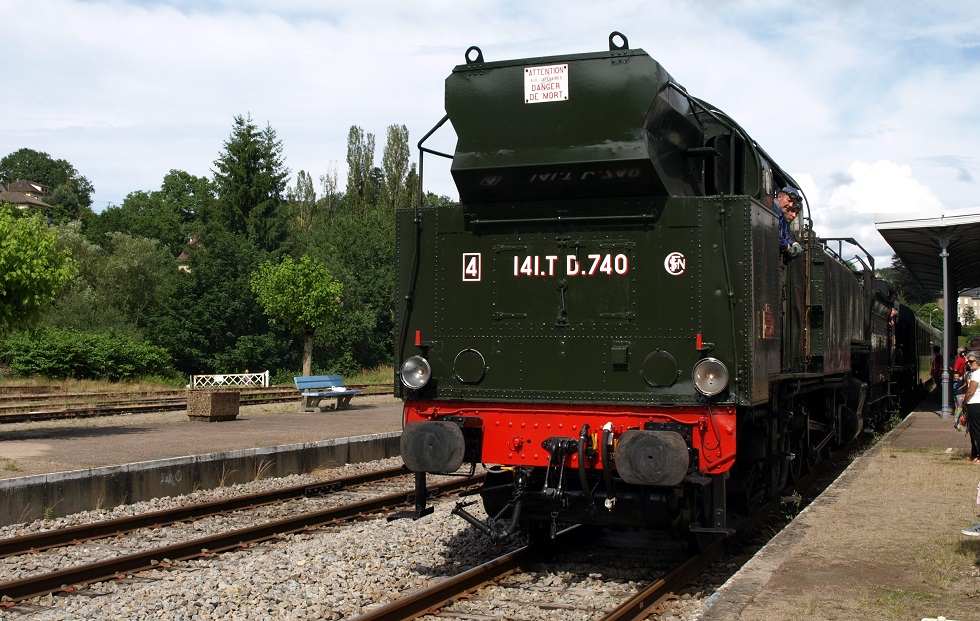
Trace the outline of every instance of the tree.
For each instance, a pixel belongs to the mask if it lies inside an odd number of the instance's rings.
[[[302,336],[304,340],[303,353],[303,376],[311,375],[313,340],[315,330],[328,324],[339,314],[342,286],[323,265],[305,255],[297,262],[287,256],[278,264],[270,262],[263,263],[252,277],[251,285],[260,305],[273,320],[287,325],[293,332]]]
[[[108,306],[122,312],[132,326],[141,328],[147,309],[160,303],[161,289],[166,279],[177,271],[177,266],[171,253],[155,239],[136,237],[117,232],[108,234],[108,245],[111,251],[99,267],[99,291]]]
[[[384,197],[383,198],[385,206],[390,209],[394,209],[407,206],[410,200],[406,184],[409,167],[410,150],[409,143],[409,133],[405,125],[392,125],[387,128],[387,140],[382,159]]]
[[[213,186],[206,177],[197,177],[181,170],[171,169],[163,180],[160,191],[163,203],[171,207],[177,214],[181,223],[186,227],[190,226],[202,218],[211,209],[215,199]],[[185,229],[185,234],[190,232]]]
[[[976,312],[971,305],[964,310],[963,315],[963,326],[971,326],[975,324],[977,320],[977,316]]]
[[[191,374],[239,372],[247,368],[285,369],[290,363],[289,354],[293,342],[288,331],[271,326],[250,288],[251,275],[268,256],[242,236],[219,231],[211,234],[206,244],[196,244],[189,248],[188,272],[175,270],[162,286],[158,303],[146,309],[144,332],[152,342],[167,349],[180,372]]]
[[[134,191],[128,194],[120,206],[110,206],[97,216],[88,230],[89,239],[100,246],[106,243],[106,236],[112,233],[124,233],[132,236],[156,240],[168,248],[174,257],[179,255],[186,240],[185,227],[181,220],[181,215],[172,203],[165,202],[163,192]]]
[[[67,207],[77,206],[85,210],[91,206],[94,188],[90,181],[79,173],[68,161],[61,159],[56,160],[46,153],[26,148],[22,148],[0,159],[0,181],[8,184],[20,179],[35,182],[46,186],[51,194],[55,195],[54,202],[46,200],[50,205],[62,204],[56,201],[67,200],[75,200],[74,205],[63,205]]]
[[[322,189],[321,195],[317,205],[318,209],[323,213],[330,215],[335,211],[337,202],[340,194],[337,167],[336,161],[330,161],[326,172],[319,177]]]
[[[231,135],[224,144],[224,151],[215,162],[214,183],[217,199],[211,225],[245,237],[260,248],[269,251],[276,249],[285,238],[287,226],[282,207],[289,174],[282,157],[283,146],[270,126],[260,132],[250,117],[235,116]]]
[[[902,299],[911,304],[921,304],[935,300],[940,297],[938,292],[923,289],[915,279],[910,271],[896,253],[892,259],[891,269],[888,270],[890,282],[892,286]]]
[[[74,269],[69,253],[58,249],[56,234],[39,217],[15,218],[5,210],[0,210],[0,332],[14,328],[31,326],[37,322],[45,308],[53,301],[61,287],[73,277]]]
[[[940,305],[933,301],[920,304],[909,304],[916,316],[933,326],[941,330],[943,329],[943,313]]]
[[[316,192],[313,187],[312,177],[301,169],[297,175],[296,187],[288,191],[287,197],[292,226],[304,237],[310,233],[317,204]]]
[[[346,205],[349,211],[356,212],[362,212],[367,206],[371,205],[376,194],[372,176],[375,146],[375,138],[373,134],[365,133],[363,129],[357,126],[351,126],[348,136],[348,149],[347,153],[348,173],[346,192]]]

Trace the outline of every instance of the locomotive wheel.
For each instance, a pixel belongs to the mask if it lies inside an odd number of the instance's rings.
[[[795,458],[787,462],[782,455],[780,458],[773,464],[772,471],[772,479],[773,483],[771,491],[771,495],[777,495],[786,487],[787,483],[795,481],[793,469],[798,460]],[[787,430],[779,435],[777,452],[783,454],[792,453],[794,446],[794,439],[790,431]]]
[[[758,507],[762,505],[768,495],[767,491],[770,487],[764,472],[760,467],[753,467],[746,472],[744,484],[744,499],[746,512],[750,514],[754,513]]]
[[[789,462],[789,480],[791,484],[797,483],[804,473],[804,464],[808,458],[808,453],[807,448],[803,440],[802,435],[798,437],[794,437],[791,445],[791,449],[795,456],[793,460]]]
[[[807,430],[794,432],[791,442],[791,451],[796,456],[790,463],[790,482],[794,484],[805,474],[809,472],[814,464],[812,462],[812,452],[810,448]]]

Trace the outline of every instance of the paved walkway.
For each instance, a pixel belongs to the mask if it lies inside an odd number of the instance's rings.
[[[846,470],[835,483],[801,513],[733,576],[711,600],[711,605],[699,621],[768,621],[791,620],[823,621],[853,619],[935,619],[941,617],[956,621],[980,620],[980,541],[958,532],[976,521],[976,498],[980,467],[965,460],[970,446],[966,435],[953,429],[951,420],[941,418],[938,405],[929,404],[913,414]]]
[[[390,396],[360,396],[352,400],[350,409],[310,413],[298,412],[299,402],[241,407],[237,420],[211,423],[189,421],[186,411],[128,415],[35,423],[22,423],[0,426],[0,479],[125,464],[169,458],[302,443],[396,431],[401,431],[401,402]]]

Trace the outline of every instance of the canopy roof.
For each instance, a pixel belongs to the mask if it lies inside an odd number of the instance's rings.
[[[877,229],[923,288],[939,291],[944,290],[942,251],[944,244],[948,253],[949,293],[955,296],[958,292],[980,286],[980,213],[950,216],[912,217],[908,214],[880,214],[875,214],[875,224]]]

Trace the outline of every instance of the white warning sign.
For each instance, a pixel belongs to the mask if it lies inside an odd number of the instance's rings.
[[[560,65],[525,67],[525,103],[529,104],[567,100],[569,96],[568,89],[568,64]]]

